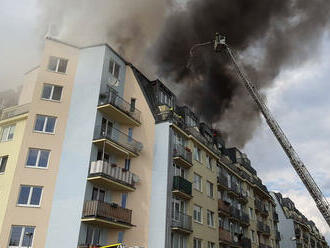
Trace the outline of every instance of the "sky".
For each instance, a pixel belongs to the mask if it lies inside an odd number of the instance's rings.
[[[266,90],[268,106],[311,173],[325,195],[330,199],[330,175],[329,170],[330,156],[327,156],[330,149],[330,98],[328,97],[330,89],[329,81],[330,77],[330,35],[325,35],[321,52],[301,67],[282,72],[271,89]],[[10,0],[0,0],[0,53],[2,58],[0,62],[0,91],[11,88],[15,88],[21,84],[24,73],[38,64],[44,36],[47,30],[47,24],[38,25],[40,14],[36,0],[21,0],[17,3]],[[330,243],[330,231],[311,198],[294,171],[284,153],[265,122],[254,133],[254,137],[242,150],[247,153],[254,167],[269,190],[280,191],[283,195],[291,198],[295,203],[297,208],[316,223],[319,229],[326,237]]]

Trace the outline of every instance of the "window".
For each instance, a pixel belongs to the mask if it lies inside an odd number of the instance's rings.
[[[63,87],[61,86],[52,85],[48,84],[44,84],[43,88],[42,97],[40,98],[44,99],[56,101],[60,101],[61,100],[62,92]]]
[[[13,248],[16,247],[21,248],[26,247],[30,247],[32,246],[34,233],[35,227],[27,226],[12,226],[11,231],[10,239],[9,243],[9,247]]]
[[[48,167],[48,164],[50,152],[49,150],[45,150],[39,149],[30,148],[28,154],[28,156],[26,164],[27,167],[31,167],[46,168]]]
[[[200,223],[202,223],[202,208],[200,206],[194,205],[193,216],[194,220]]]
[[[255,242],[255,235],[253,230],[251,230],[251,241],[254,242]]]
[[[41,197],[42,193],[42,187],[36,186],[21,186],[18,201],[18,205],[27,206],[36,206],[36,207],[40,206]]]
[[[127,158],[126,160],[125,158],[125,167],[124,167],[127,172],[128,170],[129,172],[130,168],[131,159]]]
[[[112,59],[110,59],[109,67],[109,71],[114,77],[118,79],[119,78],[120,66],[119,64]]]
[[[201,151],[198,147],[194,146],[194,159],[200,162],[201,162]]]
[[[14,135],[15,127],[15,125],[12,125],[4,127],[2,129],[1,139],[1,142],[9,141],[13,139]]]
[[[206,183],[206,188],[208,197],[213,198],[214,197],[213,190],[213,183],[212,183],[208,181]]]
[[[253,210],[252,208],[249,208],[249,216],[252,221],[254,219]]]
[[[171,236],[171,244],[172,244],[171,248],[187,248],[187,238],[183,235],[181,235],[177,233],[172,233]]]
[[[92,226],[87,225],[89,226],[87,226],[86,243],[88,245],[97,245],[99,244],[100,234],[100,229],[96,227]]]
[[[209,210],[207,210],[207,225],[213,227],[214,227],[214,212],[213,212]]]
[[[202,177],[199,175],[195,173],[194,174],[194,189],[195,189],[202,192]]]
[[[136,99],[135,98],[131,98],[130,108],[130,112],[134,112],[135,111],[136,103]]]
[[[34,130],[36,131],[46,133],[54,133],[55,131],[56,117],[47,116],[41,115],[37,115]]]
[[[175,164],[173,164],[174,170],[174,176],[180,176],[184,178],[185,178],[185,169]]]
[[[8,160],[8,156],[4,156],[0,157],[0,173],[4,173],[5,171],[6,165]]]
[[[212,171],[212,158],[208,155],[206,155],[206,164],[207,168],[211,169]]]
[[[50,56],[48,67],[48,70],[55,72],[66,73],[67,66],[68,64],[68,60],[66,59],[56,57],[52,56]]]
[[[215,248],[215,243],[212,242],[208,242],[208,248]]]
[[[105,191],[99,188],[95,187],[93,187],[92,196],[92,200],[102,201],[103,202],[105,198]]]
[[[132,140],[133,134],[133,128],[128,128],[128,141],[131,142],[132,142],[133,138]]]
[[[193,244],[193,248],[202,248],[202,240],[195,238],[194,239]]]

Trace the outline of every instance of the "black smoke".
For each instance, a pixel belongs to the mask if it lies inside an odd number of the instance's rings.
[[[240,60],[250,78],[254,81],[257,88],[264,89],[271,86],[274,80],[282,70],[296,67],[311,59],[318,51],[321,39],[329,23],[330,11],[330,1],[324,0],[189,0],[185,8],[171,12],[152,51],[158,74],[167,81],[185,85],[184,89],[181,93],[181,97],[186,104],[193,107],[196,112],[202,115],[204,120],[219,127],[224,131],[229,143],[242,147],[251,137],[261,121],[260,113],[233,72],[229,58],[225,53],[215,54],[211,47],[200,48],[194,54],[191,71],[186,68],[189,57],[189,51],[194,44],[206,42],[213,39],[216,31],[227,37],[227,42],[237,52]]]

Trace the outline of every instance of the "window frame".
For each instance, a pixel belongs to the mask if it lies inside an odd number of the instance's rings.
[[[60,85],[59,85],[44,83],[43,86],[41,93],[41,95],[40,99],[47,101],[57,102],[61,102],[63,94],[63,89],[64,87]],[[60,100],[59,98],[59,100],[53,99],[52,100],[53,96],[55,87],[61,88]],[[44,93],[45,86],[51,86],[50,98],[44,98],[43,95],[43,91]]]
[[[207,180],[206,183],[206,192],[208,197],[213,199],[214,197],[214,184],[211,182]]]
[[[198,205],[194,204],[193,209],[193,220],[198,223],[203,224],[203,214],[202,207]],[[197,217],[200,216],[200,220],[196,219],[195,216],[195,210],[197,214],[196,215]],[[199,211],[196,210],[198,209]],[[199,216],[198,214],[199,212]]]
[[[44,187],[40,186],[32,185],[20,185],[18,196],[18,197],[16,205],[20,207],[24,207],[39,208],[41,207],[41,204],[43,195],[43,191]],[[30,187],[27,203],[28,204],[23,204],[19,203],[20,194],[21,194],[22,187]],[[41,192],[39,201],[39,205],[33,205],[31,204],[31,200],[34,188],[41,188]]]
[[[194,238],[193,241],[193,248],[202,248],[202,240],[198,238]],[[196,245],[196,243],[194,242],[198,242],[196,247],[195,243]]]
[[[212,171],[213,170],[212,161],[212,157],[210,155],[206,154],[206,167]]]
[[[4,156],[0,156],[0,175],[5,173],[6,167],[8,162],[9,156],[10,155],[2,155]],[[6,159],[6,162],[4,166],[2,165],[3,159]],[[3,171],[1,171],[2,169],[3,167]]]
[[[194,145],[194,160],[199,161],[197,162],[202,163],[202,158],[201,149],[196,145]]]
[[[36,118],[35,119],[33,131],[37,133],[48,134],[53,134],[53,136],[56,132],[57,121],[57,117],[56,116],[52,116],[40,114],[36,114]],[[52,132],[47,132],[45,131],[47,126],[49,116],[51,118],[55,118],[54,129],[53,127],[54,131]],[[39,116],[44,117],[45,117],[45,121],[43,126],[43,130],[41,131],[34,129],[36,128],[36,124]]]
[[[215,248],[215,243],[210,241],[208,241],[208,248]]]
[[[215,213],[212,211],[208,209],[207,210],[207,225],[210,227],[214,228],[215,226],[215,221],[214,216],[215,218]]]
[[[15,131],[16,127],[16,124],[11,124],[9,125],[3,126],[1,129],[0,143],[3,142],[8,142],[13,140],[14,138]],[[8,132],[5,139],[3,139],[4,132],[8,127]],[[12,138],[9,139],[9,136],[12,132]]]
[[[114,60],[116,59],[110,58],[109,63],[109,70],[108,70],[111,75],[116,79],[119,80],[121,68],[121,65]],[[118,74],[117,76],[115,75],[116,69],[116,65],[118,68]],[[111,65],[112,63],[112,67],[111,69]]]
[[[48,169],[49,165],[50,158],[51,154],[51,150],[47,149],[34,148],[30,147],[28,150],[27,156],[26,160],[25,165],[26,168],[43,169]],[[32,149],[37,150],[38,150],[37,158],[36,160],[36,164],[34,166],[30,165],[27,164],[27,163],[29,159],[30,152]],[[41,151],[47,151],[49,152],[47,161],[47,165],[48,166],[44,167],[39,166],[40,159],[41,155]]]
[[[200,174],[194,173],[194,189],[200,192],[203,192],[202,180],[202,176],[198,175]],[[198,189],[196,186],[196,178],[200,178],[200,186]]]
[[[56,73],[65,74],[67,74],[67,70],[69,63],[69,59],[64,58],[55,56],[49,56],[48,66],[47,67],[48,71]],[[62,60],[67,62],[66,65],[65,72],[62,72],[58,71],[61,59]],[[49,68],[50,64],[51,58],[55,58],[57,60],[56,63],[56,69],[54,70],[52,70]]]
[[[8,247],[14,248],[24,248],[27,246],[23,246],[24,237],[26,232],[25,233],[26,228],[33,228],[33,233],[32,237],[30,241],[30,247],[33,247],[33,244],[36,231],[36,226],[32,226],[18,225],[12,225],[11,227],[9,239],[8,243]],[[19,245],[18,246],[14,246],[10,245],[11,240],[12,236],[13,227],[22,227],[19,241]]]

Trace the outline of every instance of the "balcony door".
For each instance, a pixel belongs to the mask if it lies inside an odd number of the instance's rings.
[[[113,122],[105,118],[102,118],[101,132],[102,136],[111,137],[112,137],[113,123]]]
[[[110,164],[111,161],[110,154],[106,153],[101,150],[98,150],[97,159],[98,161],[102,160],[100,161],[106,162]]]
[[[185,178],[185,169],[179,166],[174,163],[173,162],[174,172],[174,176],[182,176],[180,177]]]
[[[180,221],[180,214],[185,214],[186,210],[185,201],[175,198],[173,198],[172,201],[172,218],[175,220]]]

